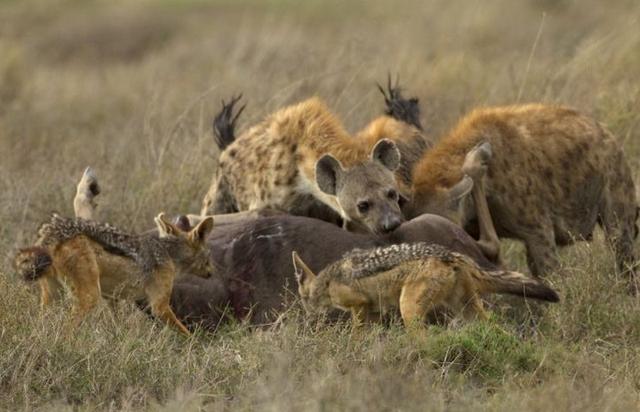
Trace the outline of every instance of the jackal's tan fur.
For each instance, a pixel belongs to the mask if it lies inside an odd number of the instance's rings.
[[[100,297],[119,298],[136,301],[146,299],[153,313],[166,323],[174,326],[184,334],[190,333],[176,317],[169,305],[174,279],[178,268],[202,276],[208,276],[210,269],[206,251],[203,246],[205,238],[214,223],[210,217],[187,234],[165,220],[162,214],[155,218],[160,235],[128,235],[111,226],[81,219],[66,219],[56,216],[43,226],[36,246],[22,249],[17,253],[14,264],[17,270],[26,280],[38,280],[41,292],[41,303],[43,308],[59,295],[62,286],[66,285],[74,297],[72,320],[77,324],[99,303]]]
[[[446,308],[462,314],[465,318],[486,317],[480,296],[490,293],[507,293],[555,302],[558,298],[557,294],[539,281],[517,272],[505,271],[488,272],[480,269],[470,258],[437,245],[417,243],[396,245],[367,250],[357,250],[350,252],[341,260],[327,267],[316,276],[294,251],[293,258],[302,302],[308,312],[323,312],[335,308],[350,312],[356,324],[374,319],[379,314],[392,309],[399,309],[405,325],[421,324],[428,313],[439,308]]]

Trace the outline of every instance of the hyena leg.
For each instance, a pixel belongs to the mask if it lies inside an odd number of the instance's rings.
[[[185,335],[189,336],[190,332],[176,316],[170,306],[170,301],[175,273],[175,269],[172,267],[162,267],[152,274],[152,278],[146,286],[145,290],[152,313],[165,323],[176,328]]]
[[[530,232],[523,237],[527,253],[527,262],[532,275],[539,277],[549,273],[555,269],[558,265],[556,253],[556,248],[553,227],[551,224],[542,224],[534,231]]]
[[[607,199],[604,203],[600,216],[600,221],[607,240],[614,252],[618,269],[624,274],[629,276],[631,280],[631,291],[638,294],[638,280],[636,277],[635,260],[635,256],[633,248],[634,239],[636,234],[636,220],[637,210],[635,204],[620,202],[614,207],[611,200]]]

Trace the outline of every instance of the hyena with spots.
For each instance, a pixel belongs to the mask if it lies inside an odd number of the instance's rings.
[[[542,275],[556,268],[556,247],[570,244],[576,239],[590,239],[596,223],[602,227],[615,252],[620,269],[630,269],[634,262],[633,242],[636,237],[637,200],[632,176],[621,145],[605,127],[590,117],[567,107],[537,104],[477,109],[464,118],[424,156],[414,169],[412,195],[408,217],[430,212],[445,216],[473,231],[477,215],[473,200],[467,198],[468,190],[459,190],[469,183],[463,177],[463,165],[468,152],[477,149],[479,143],[488,142],[494,155],[485,157],[486,175],[483,180],[487,204],[498,235],[521,240],[525,243],[529,267],[534,275]]]
[[[439,309],[447,309],[462,314],[465,318],[486,317],[481,296],[490,293],[503,293],[555,302],[559,300],[557,293],[539,281],[517,272],[505,271],[484,271],[468,256],[453,252],[439,245],[423,243],[402,244],[366,250],[356,249],[349,252],[340,260],[328,266],[316,276],[297,253],[293,251],[293,262],[298,282],[298,291],[305,309],[309,314],[326,313],[334,308],[350,312],[356,325],[379,318],[382,313],[399,308],[405,326],[422,324],[429,313]]]
[[[390,76],[386,91],[380,84],[378,87],[384,98],[385,106],[384,115],[378,116],[370,122],[361,130],[354,135],[355,139],[361,139],[371,145],[384,138],[394,140],[401,154],[401,163],[396,173],[398,180],[403,192],[409,192],[410,188],[413,168],[423,155],[434,143],[424,132],[420,120],[420,107],[418,99],[414,97],[408,99],[403,97],[401,89],[397,82],[392,85]]]
[[[401,121],[388,116],[367,128],[355,139],[349,135],[338,120],[320,99],[312,98],[301,103],[280,110],[229,143],[228,132],[222,140],[227,145],[222,152],[212,185],[203,202],[202,214],[219,214],[264,209],[274,209],[297,215],[317,217],[331,221],[342,219],[345,227],[376,233],[390,232],[403,222],[401,207],[409,192],[410,171],[428,144],[420,133],[404,134],[407,126]],[[397,124],[396,133],[392,133],[393,124]]]

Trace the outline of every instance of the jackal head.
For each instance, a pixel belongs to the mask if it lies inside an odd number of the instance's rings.
[[[324,282],[315,275],[313,271],[309,268],[294,250],[292,253],[293,264],[298,285],[298,291],[304,308],[307,314],[314,315],[326,313],[333,308],[328,288],[328,282]]]
[[[192,229],[186,231],[181,229],[166,218],[163,212],[154,219],[157,226],[160,238],[165,239],[169,238],[173,241],[167,251],[175,265],[179,273],[186,273],[202,277],[209,277],[212,273],[212,269],[206,244],[206,239],[213,227],[214,221],[212,216],[208,216]]]
[[[338,202],[344,213],[343,217],[350,226],[377,234],[384,234],[392,231],[404,221],[400,203],[404,201],[400,194],[394,173],[400,164],[400,152],[393,141],[383,139],[378,142],[373,149],[368,160],[346,170],[332,154],[326,154],[316,162],[316,181],[320,189],[325,193],[336,197]]]

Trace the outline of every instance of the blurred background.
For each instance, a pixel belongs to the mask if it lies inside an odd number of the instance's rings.
[[[640,107],[640,3],[633,0],[603,1],[593,0],[391,1],[284,0],[210,1],[185,0],[129,1],[4,0],[0,2],[0,214],[6,224],[0,226],[0,251],[7,252],[15,245],[32,240],[35,226],[53,209],[70,215],[75,183],[86,165],[94,166],[103,184],[102,217],[119,224],[145,230],[160,209],[172,213],[198,211],[216,163],[210,124],[223,99],[242,92],[248,105],[240,120],[240,131],[281,107],[313,95],[323,97],[352,132],[383,111],[383,100],[375,85],[386,82],[388,73],[399,76],[406,95],[420,97],[423,125],[436,137],[452,127],[458,118],[475,106],[538,101],[564,103],[593,114],[623,140],[634,169],[638,170]]]

